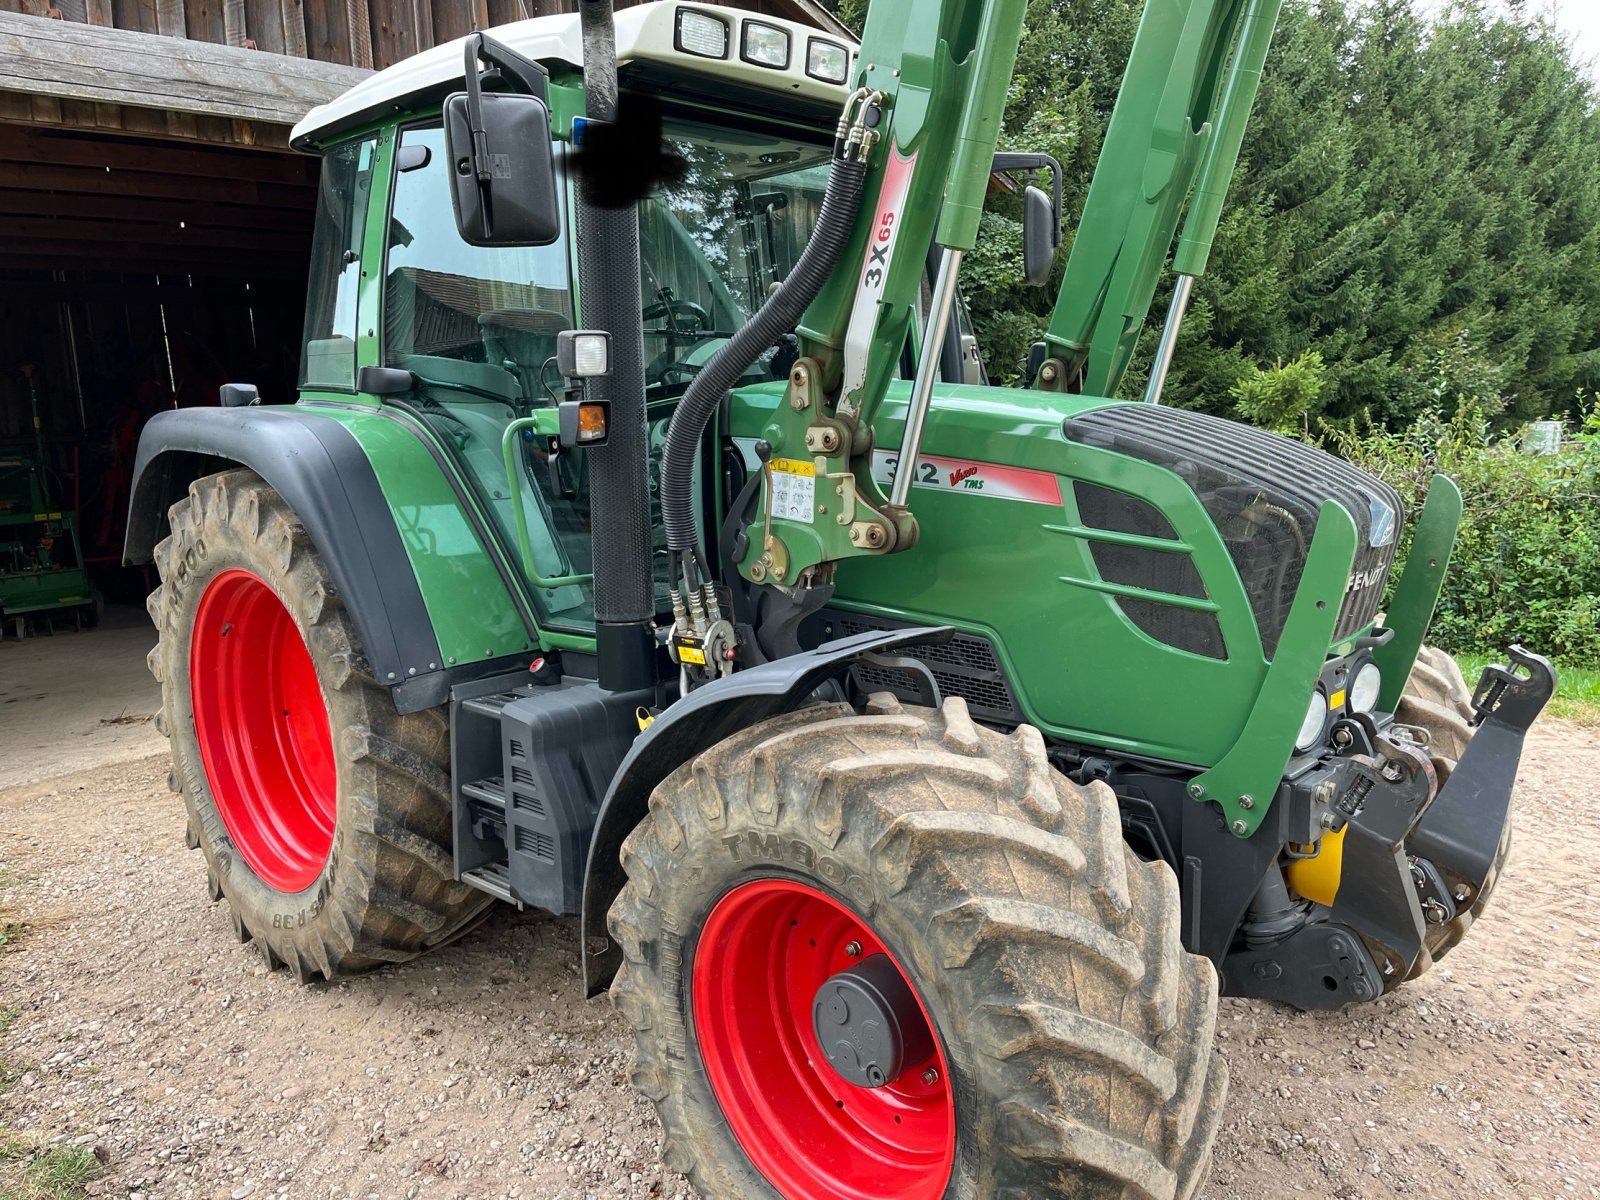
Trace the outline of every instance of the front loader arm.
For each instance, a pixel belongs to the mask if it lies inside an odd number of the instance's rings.
[[[1190,205],[1174,265],[1182,283],[1174,316],[1180,321],[1189,281],[1203,273],[1283,0],[1149,0],[1138,30],[1045,339],[1050,355],[1037,376],[1041,388],[1113,396],[1135,349],[1186,205]]]
[[[751,581],[788,587],[819,580],[837,559],[906,548],[915,541],[916,524],[904,505],[892,505],[872,477],[873,422],[913,325],[930,242],[963,251],[973,244],[1022,24],[1026,0],[879,0],[869,10],[858,62],[858,96],[875,107],[877,140],[855,225],[838,268],[812,301],[798,327],[800,356],[789,376],[789,394],[766,432],[772,450],[760,509],[751,525],[741,569]]]

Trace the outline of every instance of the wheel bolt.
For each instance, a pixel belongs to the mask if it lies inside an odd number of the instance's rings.
[[[846,954],[851,957],[856,957],[861,955],[863,947],[859,941],[850,941],[845,948]]]
[[[928,1085],[936,1084],[939,1079],[939,1073],[937,1069],[933,1067],[929,1067],[923,1072],[921,1077],[923,1082]]]

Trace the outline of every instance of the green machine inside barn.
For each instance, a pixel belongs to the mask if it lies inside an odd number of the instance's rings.
[[[64,618],[78,629],[97,620],[95,600],[83,560],[75,508],[66,507],[50,477],[32,363],[22,366],[31,402],[33,446],[0,449],[0,616],[20,639],[32,621],[53,629],[53,619]]]

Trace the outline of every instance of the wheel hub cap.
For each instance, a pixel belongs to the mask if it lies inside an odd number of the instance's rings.
[[[888,954],[876,954],[856,966],[831,976],[818,991],[813,1003],[813,1029],[825,1059],[844,1080],[860,1088],[879,1088],[896,1081],[907,1063],[928,1059],[932,1052],[931,1033],[913,992]]]
[[[246,570],[220,572],[208,585],[198,605],[190,647],[191,696],[196,736],[212,797],[229,836],[242,858],[267,885],[286,894],[302,891],[316,881],[331,854],[335,824],[337,781],[330,722],[316,671],[305,642],[283,602],[263,580]]]

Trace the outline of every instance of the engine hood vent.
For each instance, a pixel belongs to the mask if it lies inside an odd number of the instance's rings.
[[[1336,457],[1292,439],[1200,413],[1163,406],[1128,404],[1099,409],[1065,421],[1064,431],[1069,440],[1138,458],[1173,471],[1190,484],[1220,532],[1247,591],[1267,658],[1273,657],[1299,583],[1322,503],[1336,499],[1352,514],[1359,533],[1358,553],[1334,634],[1337,640],[1353,634],[1375,620],[1406,516],[1397,491]]]

